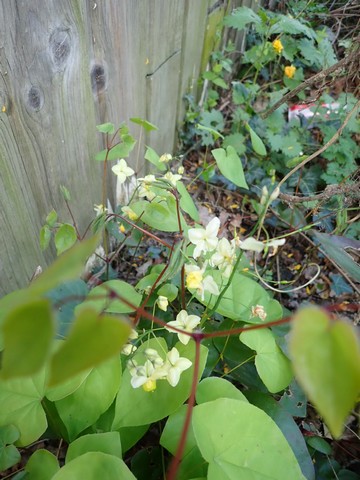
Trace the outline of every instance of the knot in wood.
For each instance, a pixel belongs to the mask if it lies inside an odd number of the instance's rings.
[[[95,64],[92,68],[91,73],[91,79],[92,89],[95,94],[100,93],[105,90],[106,86],[106,75],[105,70],[103,66],[99,64]]]
[[[39,87],[35,86],[31,86],[31,87],[28,92],[27,103],[29,107],[35,111],[39,111],[42,108],[44,101],[43,93]]]
[[[58,28],[53,31],[50,37],[49,41],[51,54],[52,59],[56,67],[59,69],[64,66],[70,54],[71,48],[71,44],[70,37],[68,29],[62,28]]]

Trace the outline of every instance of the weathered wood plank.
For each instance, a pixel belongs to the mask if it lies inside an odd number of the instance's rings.
[[[0,3],[0,218],[0,296],[18,287],[26,286],[37,265],[46,266],[55,252],[40,252],[39,231],[49,211],[53,208],[57,210],[62,221],[71,221],[62,199],[58,185],[64,185],[71,191],[74,214],[82,232],[93,217],[93,203],[101,203],[101,178],[102,165],[94,161],[95,153],[103,148],[101,135],[96,132],[95,125],[109,121],[120,123],[134,116],[148,119],[159,127],[159,131],[142,136],[139,149],[135,149],[130,161],[142,175],[143,171],[143,144],[147,143],[160,153],[173,150],[176,136],[176,123],[182,111],[181,99],[191,81],[198,73],[206,29],[208,5],[214,5],[214,0],[124,0],[120,1],[72,0],[8,0]],[[109,198],[114,199],[115,179],[109,176]],[[136,138],[140,135],[140,128],[134,124],[131,129]]]

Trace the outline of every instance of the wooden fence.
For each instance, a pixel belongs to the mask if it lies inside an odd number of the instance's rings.
[[[94,154],[103,148],[101,135],[96,132],[95,125],[106,122],[119,123],[135,116],[145,118],[159,127],[158,132],[152,132],[142,139],[141,152],[144,144],[150,145],[161,154],[172,150],[176,139],[176,126],[184,111],[182,99],[190,87],[195,88],[201,66],[207,59],[212,32],[229,6],[225,1],[201,0],[14,0],[0,2],[0,295],[27,284],[38,265],[45,267],[53,257],[53,252],[41,252],[39,245],[39,231],[49,211],[55,207],[63,221],[71,221],[59,189],[60,184],[66,186],[72,194],[72,207],[81,230],[93,217],[93,203],[101,203],[100,165],[94,161]],[[114,180],[109,180],[109,193],[114,196]],[[139,137],[139,127],[130,129],[135,137]],[[236,5],[250,3],[233,0]]]

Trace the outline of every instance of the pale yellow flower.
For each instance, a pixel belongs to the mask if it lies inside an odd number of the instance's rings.
[[[193,228],[188,230],[188,234],[190,242],[196,246],[193,253],[193,257],[198,258],[203,251],[204,253],[213,251],[217,247],[218,241],[217,237],[220,225],[220,220],[216,217],[214,217],[205,228]]]
[[[127,177],[131,176],[135,173],[133,169],[129,167],[124,159],[120,159],[117,164],[117,165],[113,166],[112,169],[113,173],[118,176],[118,181],[120,184],[125,182]]]
[[[129,206],[125,206],[121,208],[123,215],[128,217],[130,220],[134,221],[138,220],[139,217],[138,216]]]
[[[166,154],[161,155],[159,159],[159,162],[164,163],[166,163],[172,160],[172,155],[168,153],[164,153]]]
[[[167,297],[159,295],[157,300],[157,304],[160,309],[164,311],[167,311],[168,303],[169,303]]]
[[[199,316],[193,315],[188,315],[186,310],[181,310],[177,316],[175,321],[171,321],[166,324],[180,329],[190,333],[194,331],[195,328],[199,325],[201,320]],[[183,333],[177,332],[166,327],[164,328],[172,333],[177,333],[180,342],[186,345],[189,343],[191,336]]]

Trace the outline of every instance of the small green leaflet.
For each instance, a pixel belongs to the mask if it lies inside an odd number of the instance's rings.
[[[130,118],[130,121],[141,126],[142,127],[148,132],[156,130],[158,130],[158,127],[148,121],[138,117],[132,117],[134,118]]]
[[[267,152],[264,144],[260,138],[256,133],[250,126],[247,122],[245,126],[248,131],[249,131],[252,145],[253,148],[256,153],[261,156],[265,156]]]

